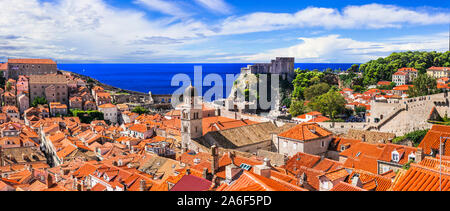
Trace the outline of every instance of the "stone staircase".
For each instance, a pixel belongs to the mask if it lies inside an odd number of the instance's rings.
[[[407,105],[405,104],[400,104],[395,107],[394,108],[387,116],[377,123],[373,123],[366,128],[367,131],[374,130],[372,129],[378,130],[384,125],[388,122],[390,121],[400,113],[400,112],[408,110],[407,109]]]

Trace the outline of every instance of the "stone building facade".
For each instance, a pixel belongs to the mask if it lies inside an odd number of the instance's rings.
[[[295,73],[294,68],[295,58],[291,57],[277,57],[276,59],[271,61],[271,63],[257,63],[252,65],[248,65],[246,68],[242,68],[240,72],[245,72],[255,74],[278,74],[282,75],[285,80],[286,78],[290,81],[292,81],[295,77]]]
[[[417,76],[418,75],[418,71],[416,69],[412,68],[402,68],[397,71],[397,72],[393,74],[392,78],[392,82],[394,82],[398,85],[403,85],[411,83]]]
[[[50,112],[52,116],[67,115],[68,113],[68,108],[66,104],[62,104],[58,102],[54,102],[50,103]]]
[[[434,66],[427,69],[427,74],[430,76],[435,78],[450,77],[450,68],[448,67],[434,67]]]
[[[292,128],[277,135],[273,133],[273,139],[272,141],[275,148],[278,153],[288,156],[292,156],[300,152],[305,153],[316,155],[324,155],[327,151],[329,145],[332,139],[333,134],[329,131],[321,127],[315,123],[303,123]]]
[[[30,88],[30,100],[33,101],[37,97],[42,97],[46,98],[48,102],[60,102],[67,105],[69,104],[68,98],[69,92],[68,94],[67,78],[63,75],[58,75],[55,74],[51,75],[34,75],[30,76],[29,86]]]
[[[18,102],[19,110],[21,114],[30,107],[30,101],[28,96],[24,93],[20,94],[18,98]]]
[[[98,110],[104,114],[104,119],[109,121],[114,124],[118,123],[118,110],[116,106],[112,104],[108,103],[108,104],[99,105]]]
[[[5,75],[7,79],[11,78],[16,79],[18,79],[19,75],[38,75],[53,74],[57,73],[57,66],[56,62],[50,59],[8,59],[7,66],[6,74]]]
[[[83,110],[83,102],[81,97],[72,97],[71,99],[70,97],[69,103],[70,109],[76,109]]]
[[[10,92],[6,92],[2,95],[3,99],[4,105],[9,106],[16,106],[16,95],[14,93]]]
[[[17,93],[18,96],[23,93],[26,93],[28,96],[29,88],[29,81],[27,77],[22,75],[18,78],[16,85]]]

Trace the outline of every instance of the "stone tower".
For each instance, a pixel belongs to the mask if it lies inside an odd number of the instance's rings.
[[[193,148],[191,145],[191,139],[199,138],[203,135],[202,128],[202,105],[200,101],[200,97],[198,95],[197,89],[191,85],[185,91],[183,97],[183,101],[181,119],[181,127],[182,145],[182,149],[184,152]]]

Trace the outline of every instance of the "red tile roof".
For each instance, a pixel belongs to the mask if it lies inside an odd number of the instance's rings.
[[[202,178],[192,175],[185,175],[169,190],[172,191],[206,191],[210,189],[212,182]]]
[[[450,71],[450,68],[448,67],[433,67],[435,66],[431,67],[428,69],[426,70],[439,71]]]
[[[0,70],[6,70],[8,66],[8,63],[0,63]]]
[[[108,104],[104,104],[97,107],[101,108],[116,108],[116,106],[110,103],[106,103]]]
[[[342,181],[337,184],[331,189],[329,190],[332,191],[366,191],[366,190],[352,185],[348,183]]]
[[[411,87],[413,87],[413,85],[399,85],[401,86],[397,86],[392,89],[395,90],[402,91],[406,91]]]
[[[381,85],[389,85],[392,83],[389,81],[380,81],[376,84],[380,86]]]
[[[383,152],[385,145],[383,144],[372,144],[364,142],[360,142],[353,145],[349,148],[340,153],[340,156],[348,157],[347,158],[344,164],[345,167],[352,168],[361,169],[373,173],[378,174],[378,163],[377,159],[380,157]]]
[[[398,69],[398,71],[404,71],[417,72],[417,70],[415,68],[405,67],[403,68]]]
[[[319,122],[324,122],[332,120],[327,117],[323,116],[319,116],[317,117],[316,117],[308,121],[309,122],[314,122],[318,123]]]
[[[333,134],[329,131],[325,129],[320,127],[318,124],[314,123],[304,123],[297,125],[290,129],[286,131],[279,134],[278,136],[297,140],[304,141],[314,140],[319,138],[323,138],[331,135]]]
[[[397,191],[438,191],[441,189],[439,187],[441,183],[442,191],[450,191],[450,162],[447,161],[442,163],[443,169],[440,174],[439,168],[436,169],[436,165],[428,166],[432,163],[436,163],[440,161],[435,158],[427,157],[419,164],[412,163],[410,169],[406,173],[399,175],[394,184],[392,190]]]
[[[382,191],[386,191],[387,190],[391,187],[392,183],[391,178],[375,174],[365,171],[357,169],[354,169],[350,176],[348,178],[348,183],[352,183],[352,178],[357,175],[358,175],[360,180],[362,184],[362,188],[366,190]]]
[[[432,127],[425,136],[422,140],[418,147],[422,148],[424,153],[427,154],[431,154],[432,150],[436,150],[438,151],[440,147],[440,137],[450,137],[450,126],[440,125],[433,125]],[[443,139],[445,149],[444,147],[443,154],[449,157],[450,153],[450,140]]]
[[[299,153],[301,152],[298,153],[290,158],[283,167],[284,168],[291,172],[296,173],[298,172],[300,167],[303,166],[310,168],[314,167],[320,160],[321,159],[320,156],[303,153]]]
[[[393,74],[394,75],[407,75],[407,72],[403,72],[399,71]]]
[[[409,146],[390,144],[389,143],[385,145],[383,151],[378,159],[379,160],[388,162],[392,162],[392,153],[394,150],[398,152],[400,157],[399,158],[398,164],[403,165],[409,162],[409,155],[411,154],[415,155],[417,148],[413,147],[407,147]]]
[[[148,131],[149,129],[146,125],[142,124],[135,124],[129,128],[129,130],[134,131],[141,133],[144,133]]]
[[[235,181],[230,185],[223,183],[216,191],[306,191],[306,189],[287,183],[273,180],[256,174],[248,171],[244,171],[244,173]]]
[[[8,59],[8,63],[13,64],[13,63],[22,64],[56,64],[56,62],[50,59]]]

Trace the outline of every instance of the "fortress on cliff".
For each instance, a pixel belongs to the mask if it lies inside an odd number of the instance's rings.
[[[287,78],[290,82],[291,81],[296,78],[295,77],[295,73],[294,68],[295,58],[293,57],[277,57],[275,60],[271,60],[271,63],[256,63],[252,65],[248,65],[248,66],[241,69],[241,73],[256,74],[278,74],[282,75],[283,79]]]

